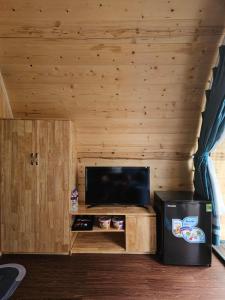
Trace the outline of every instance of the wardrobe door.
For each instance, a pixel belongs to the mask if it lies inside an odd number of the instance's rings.
[[[2,251],[3,253],[12,252],[17,253],[22,252],[27,253],[36,251],[38,239],[37,216],[36,186],[35,179],[35,166],[31,164],[31,154],[34,153],[36,136],[35,138],[35,122],[28,120],[0,120],[0,155],[1,177],[0,191],[1,201],[1,229]]]
[[[70,131],[71,123],[68,121],[37,121],[37,147],[38,165],[36,169],[37,187],[37,200],[39,208],[38,220],[39,240],[38,252],[49,253],[68,253],[69,249],[69,213],[70,183],[70,175],[71,147]]]

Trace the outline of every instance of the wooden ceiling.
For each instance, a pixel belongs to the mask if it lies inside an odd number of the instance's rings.
[[[37,118],[68,118],[76,120],[78,132],[82,133],[83,143],[91,137],[85,133],[97,132],[104,135],[109,131],[116,134],[122,131],[136,134],[143,133],[149,134],[154,133],[164,134],[173,133],[187,134],[191,131],[196,134],[195,130],[201,109],[203,93],[218,45],[224,32],[224,22],[225,0],[219,0],[134,0],[62,0],[0,0],[0,68],[7,88],[13,111],[14,117]],[[96,139],[95,134],[91,138]]]

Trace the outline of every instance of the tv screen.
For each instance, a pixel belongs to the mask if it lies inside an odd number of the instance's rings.
[[[107,205],[111,204],[134,205],[147,205],[150,201],[150,171],[149,167],[86,167],[85,172],[85,201],[87,205]]]

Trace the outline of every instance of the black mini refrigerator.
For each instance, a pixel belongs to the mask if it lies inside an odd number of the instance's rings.
[[[155,192],[154,199],[154,207],[157,217],[157,253],[159,258],[164,264],[183,265],[200,265],[211,266],[211,234],[212,236],[211,213],[212,210],[210,201],[205,201],[201,199],[197,199],[192,192]]]

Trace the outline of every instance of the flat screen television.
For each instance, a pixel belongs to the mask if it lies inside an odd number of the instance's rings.
[[[127,205],[135,205],[146,206],[150,201],[150,167],[85,167],[85,201],[87,205],[110,205],[114,204]]]

